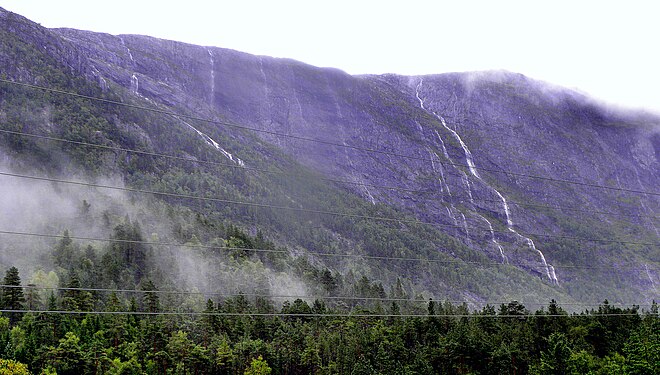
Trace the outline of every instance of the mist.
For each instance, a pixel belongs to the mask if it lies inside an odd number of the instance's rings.
[[[0,231],[30,234],[26,235],[3,233],[0,243],[0,267],[5,270],[12,266],[18,267],[24,285],[31,283],[39,287],[53,288],[64,285],[66,276],[69,271],[56,266],[53,261],[53,251],[62,235],[66,230],[72,238],[74,246],[79,250],[91,247],[99,259],[109,250],[113,229],[119,224],[128,222],[137,223],[141,229],[143,239],[149,243],[148,272],[143,279],[162,280],[156,284],[157,289],[200,292],[210,299],[216,295],[251,294],[280,296],[285,295],[305,296],[312,290],[302,281],[284,272],[274,272],[257,258],[235,259],[222,248],[227,243],[220,236],[212,241],[214,249],[194,241],[188,242],[189,246],[172,244],[179,243],[174,232],[178,222],[184,225],[191,212],[183,217],[170,217],[167,204],[151,196],[107,189],[79,186],[69,184],[0,175]],[[73,175],[48,178],[122,187],[122,179],[109,177],[91,179]],[[0,170],[12,174],[39,176],[38,172],[31,170],[20,170],[10,167],[10,159],[4,155]],[[205,298],[183,299],[201,308]],[[51,292],[41,291],[42,301]],[[117,288],[117,285],[103,285],[103,288]],[[76,237],[84,237],[90,240],[80,240]]]

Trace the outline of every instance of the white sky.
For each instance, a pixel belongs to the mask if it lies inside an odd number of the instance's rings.
[[[247,0],[216,1],[118,0],[109,1],[71,0],[4,0],[0,6],[48,27],[66,27],[118,34],[142,34],[203,45],[223,47],[256,54],[291,58],[318,66],[339,68],[351,74],[372,73],[426,74],[475,70],[504,69],[580,90],[608,102],[628,106],[660,110],[660,42],[660,6],[651,1],[565,1],[561,0],[529,1],[495,0],[491,1],[355,0],[294,1],[290,0],[253,1]]]

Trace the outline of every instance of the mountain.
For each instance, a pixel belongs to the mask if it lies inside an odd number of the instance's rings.
[[[88,181],[92,188],[51,186],[61,203],[52,212],[90,202],[92,215],[106,217],[84,224],[39,212],[4,223],[18,231],[20,223],[49,234],[70,229],[74,236],[117,236],[117,225],[136,222],[159,243],[277,249],[287,254],[282,260],[251,254],[243,264],[208,251],[167,248],[172,262],[148,267],[129,255],[123,261],[136,263],[129,276],[108,277],[116,287],[173,269],[184,281],[173,284],[202,288],[265,288],[273,292],[331,293],[321,281],[325,269],[349,291],[363,276],[381,294],[395,295],[395,285],[402,283],[408,295],[459,300],[473,304],[514,299],[534,304],[554,299],[568,303],[595,303],[606,299],[621,303],[647,303],[658,298],[660,267],[658,216],[660,205],[660,118],[650,114],[608,108],[581,94],[509,72],[454,73],[425,76],[376,75],[352,76],[336,69],[322,69],[298,62],[135,35],[112,35],[69,29],[46,29],[18,15],[0,9],[1,137],[4,171],[67,181]],[[17,259],[21,246],[9,240],[4,245],[3,265],[21,264],[34,273],[36,265]],[[52,243],[38,242],[35,251],[45,269],[62,266],[50,258]],[[34,181],[7,176],[18,194],[39,194]],[[119,197],[99,185],[125,186]],[[4,203],[22,215],[14,199]],[[157,259],[158,245],[152,245],[150,258]]]

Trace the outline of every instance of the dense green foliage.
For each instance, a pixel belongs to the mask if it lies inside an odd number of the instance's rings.
[[[181,198],[132,194],[127,199],[146,203],[138,208],[151,211],[156,204],[160,223],[140,219],[144,235],[133,233],[116,220],[105,220],[103,233],[113,232],[112,238],[134,240],[158,238],[162,242],[251,247],[238,237],[227,236],[223,229],[233,225],[254,236],[259,232],[276,247],[303,254],[307,251],[388,257],[432,258],[441,262],[372,261],[331,257],[308,259],[343,276],[366,277],[384,284],[394,284],[399,277],[412,284],[410,294],[461,299],[470,294],[476,300],[512,298],[526,302],[543,302],[553,297],[564,302],[578,301],[595,303],[605,298],[619,302],[637,302],[625,286],[639,281],[638,272],[616,271],[616,278],[609,273],[571,267],[609,265],[615,257],[631,265],[657,261],[657,253],[648,247],[611,243],[591,243],[573,240],[573,236],[654,242],[653,233],[618,221],[603,227],[602,222],[572,212],[550,211],[541,214],[567,238],[533,238],[541,250],[549,257],[568,282],[557,287],[545,281],[538,269],[492,264],[500,259],[476,246],[466,246],[452,230],[409,222],[382,221],[365,218],[377,216],[414,221],[413,213],[384,204],[373,205],[353,193],[345,184],[331,183],[250,132],[109,103],[8,84],[0,82],[0,129],[85,143],[72,144],[8,133],[0,133],[0,146],[14,170],[69,179],[71,175],[92,180],[113,176],[130,188],[224,200]],[[7,15],[9,22],[0,29],[0,62],[4,78],[109,100],[224,121],[222,116],[209,107],[192,113],[190,108],[172,108],[129,92],[111,80],[100,86],[91,72],[67,66],[75,50],[68,42],[19,17]],[[96,261],[116,271],[102,279],[91,275],[97,286],[138,284],[147,273],[149,252],[163,249],[136,249],[115,242],[112,251],[93,247],[100,259]],[[366,91],[377,93],[376,97],[358,96],[346,88],[340,94],[360,102],[373,117],[384,123],[401,124],[398,130],[411,136],[405,123],[416,116],[414,103],[403,103],[388,85],[375,84]],[[186,125],[186,121],[244,160],[249,167],[288,174],[262,173],[240,169]],[[77,267],[65,246],[57,251],[53,266],[67,270]],[[283,272],[295,266],[293,256],[266,264],[267,269]],[[299,211],[226,203],[240,201],[308,209]],[[512,244],[506,249],[513,257],[529,255],[529,247]],[[203,261],[223,267],[225,258],[206,250]],[[523,191],[507,191],[516,201],[535,204]],[[489,218],[497,230],[507,231],[501,219],[492,217],[493,212],[479,212]],[[299,65],[291,69],[310,80],[320,79]],[[178,160],[129,152],[125,149],[172,155]],[[49,223],[48,232],[69,230],[74,226]],[[95,208],[101,205],[92,195],[80,205]],[[124,216],[128,209],[101,214]],[[131,265],[120,273],[117,267],[127,260]],[[343,215],[320,214],[315,211],[337,212]],[[18,264],[4,260],[4,267]],[[46,262],[43,269],[50,270],[52,266]],[[175,251],[165,251],[175,258]],[[87,143],[107,148],[90,147]]]
[[[642,313],[635,307],[623,309],[604,303],[596,310],[570,315],[554,303],[531,314],[520,302],[484,307],[482,301],[495,300],[593,302],[606,295],[619,302],[636,297],[620,286],[627,276],[576,268],[561,274],[571,281],[557,287],[513,265],[498,264],[484,252],[468,247],[448,232],[415,222],[411,212],[365,201],[340,183],[331,183],[252,134],[188,120],[254,168],[287,173],[259,173],[238,168],[177,117],[0,82],[0,146],[3,169],[66,179],[102,181],[169,195],[126,193],[117,198],[100,188],[79,197],[60,185],[43,190],[57,197],[70,194],[78,219],[66,221],[55,215],[70,208],[55,205],[43,217],[55,217],[34,231],[61,235],[59,239],[23,243],[7,236],[0,244],[0,266],[7,269],[0,296],[4,316],[0,321],[0,373],[32,373],[185,374],[228,373],[263,374],[358,374],[501,373],[658,374],[660,342],[657,305]],[[166,107],[127,92],[113,82],[104,90],[46,51],[66,50],[54,40],[31,42],[18,37],[41,30],[19,31],[0,27],[0,63],[2,77],[114,101],[190,114],[190,109]],[[587,245],[569,238],[537,241],[558,265],[600,265],[624,252],[634,264],[637,256],[656,262],[658,254],[634,245],[610,244]],[[655,241],[648,233],[614,220],[607,228],[595,221],[554,211],[542,213],[567,235]],[[404,125],[416,107],[399,101],[392,91],[377,88],[380,98],[366,109],[383,122],[394,121],[403,133],[411,131]],[[473,301],[468,305],[429,301],[429,296]],[[155,157],[149,153],[169,154],[176,158]],[[257,205],[233,204],[229,201],[253,202]],[[208,113],[204,117],[222,119],[217,113]],[[33,27],[19,21],[14,28]],[[291,209],[272,209],[266,205],[285,206]],[[448,146],[460,147],[450,137]]]
[[[455,306],[450,303],[393,301],[385,309],[382,305],[329,306],[319,298],[311,304],[300,299],[276,306],[273,301],[261,297],[251,298],[241,295],[208,300],[200,306],[183,306],[167,300],[150,280],[131,298],[119,292],[92,295],[82,290],[65,289],[51,295],[45,310],[79,312],[75,314],[41,312],[5,313],[21,319],[0,318],[0,371],[10,368],[23,369],[25,363],[33,373],[46,372],[62,374],[100,373],[115,374],[213,374],[220,373],[271,374],[558,374],[654,374],[660,372],[660,323],[657,304],[646,312],[639,312],[638,307],[616,308],[605,302],[597,309],[569,315],[553,301],[546,308],[532,313],[516,301],[495,308],[489,305],[471,313],[465,305]],[[113,314],[87,314],[83,311],[105,311]],[[19,302],[12,309],[24,309],[24,302]],[[78,284],[70,282],[67,286],[74,289]]]

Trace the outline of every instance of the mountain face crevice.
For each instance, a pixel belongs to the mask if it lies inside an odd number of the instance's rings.
[[[0,11],[4,31],[46,54],[105,93],[120,92],[138,102],[217,122],[200,124],[180,118],[180,131],[202,140],[233,163],[250,165],[251,158],[295,163],[326,178],[351,182],[344,184],[334,182],[332,187],[361,198],[376,209],[381,206],[435,225],[436,229],[492,262],[514,265],[559,293],[580,297],[591,292],[599,294],[597,285],[607,276],[607,270],[587,267],[623,266],[616,275],[626,287],[622,295],[635,292],[649,300],[658,296],[652,287],[660,274],[660,251],[657,245],[634,245],[598,242],[602,239],[657,244],[660,197],[626,190],[655,191],[660,184],[660,118],[647,114],[608,109],[580,94],[509,72],[452,73],[415,77],[392,75],[351,76],[339,70],[316,68],[293,60],[256,56],[221,48],[200,46],[136,35],[112,35],[69,29],[45,29],[9,12]],[[42,82],[5,50],[0,57],[4,75],[14,80],[38,84]],[[225,126],[225,122],[266,131],[252,132]],[[451,251],[436,243],[434,251],[454,256]],[[302,206],[316,204],[289,198]],[[349,235],[337,230],[339,237]]]

